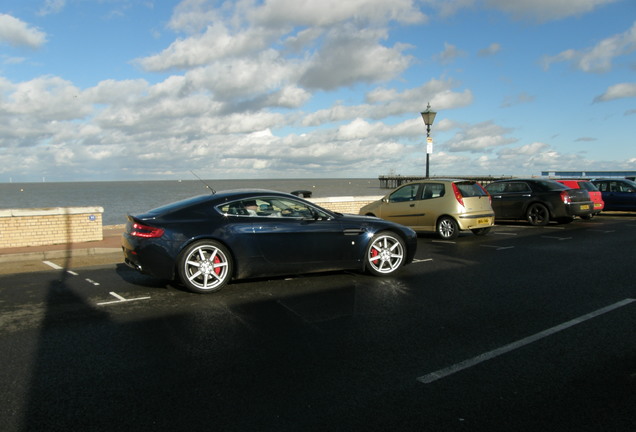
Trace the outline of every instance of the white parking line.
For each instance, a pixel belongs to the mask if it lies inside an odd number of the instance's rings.
[[[413,259],[412,263],[416,263],[427,262],[433,261],[432,257],[427,259]]]
[[[46,265],[47,265],[56,270],[61,270],[64,268],[52,262],[48,261],[41,261]],[[78,273],[74,272],[70,270],[66,270],[66,272],[74,276],[78,276]]]
[[[63,269],[64,268],[56,264],[49,261],[43,261],[44,264],[49,266],[54,269],[59,270]]]
[[[635,301],[636,299],[628,298],[611,305],[600,309],[538,333],[496,349],[479,355],[451,366],[417,378],[417,381],[428,384],[491,359],[514,350],[581,323],[627,305]]]
[[[573,238],[571,237],[565,237],[547,236],[542,236],[542,238],[551,239],[555,239],[560,241],[565,240],[570,240]]]
[[[511,249],[515,247],[513,246],[506,246],[488,245],[481,245],[481,247],[495,248],[497,250],[502,250]]]
[[[118,299],[114,301],[97,303],[97,305],[106,305],[118,303],[123,303],[141,300],[149,299],[152,297],[143,297],[131,299],[126,299],[123,297],[114,292],[112,292],[108,293]]]

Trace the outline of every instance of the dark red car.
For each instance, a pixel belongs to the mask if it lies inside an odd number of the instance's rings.
[[[567,180],[557,180],[558,182],[563,184],[568,187],[575,189],[582,189],[587,190],[590,197],[594,204],[594,212],[588,217],[582,216],[583,219],[591,219],[595,215],[599,214],[604,208],[604,202],[602,198],[602,194],[599,190],[591,181],[582,179],[571,179]]]

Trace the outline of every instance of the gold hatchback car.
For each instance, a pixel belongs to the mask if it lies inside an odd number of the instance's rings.
[[[479,183],[469,180],[452,180],[430,179],[406,184],[401,186],[378,201],[369,204],[361,208],[359,214],[375,216],[410,227],[416,231],[428,231],[435,232],[443,239],[448,240],[456,238],[461,230],[470,230],[477,235],[486,235],[494,224],[495,214],[491,205],[492,200],[488,193]]]

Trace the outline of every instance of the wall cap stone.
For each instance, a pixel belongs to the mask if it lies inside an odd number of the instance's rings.
[[[374,201],[379,200],[385,196],[384,195],[378,196],[339,196],[335,197],[313,198],[306,199],[311,202],[317,203],[326,202],[330,203],[345,202],[370,201]]]
[[[22,217],[39,216],[62,215],[69,215],[93,213],[104,213],[104,207],[51,207],[49,208],[33,208],[11,209],[0,209],[0,217]]]

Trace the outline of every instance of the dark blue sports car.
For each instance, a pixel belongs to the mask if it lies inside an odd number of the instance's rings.
[[[409,228],[374,217],[347,215],[332,212],[290,194],[263,190],[233,190],[195,197],[160,207],[138,215],[129,215],[122,243],[126,263],[141,272],[165,279],[179,279],[189,290],[199,293],[209,293],[220,289],[233,279],[335,270],[354,269],[365,270],[375,275],[390,275],[413,260],[417,245],[416,233]]]

